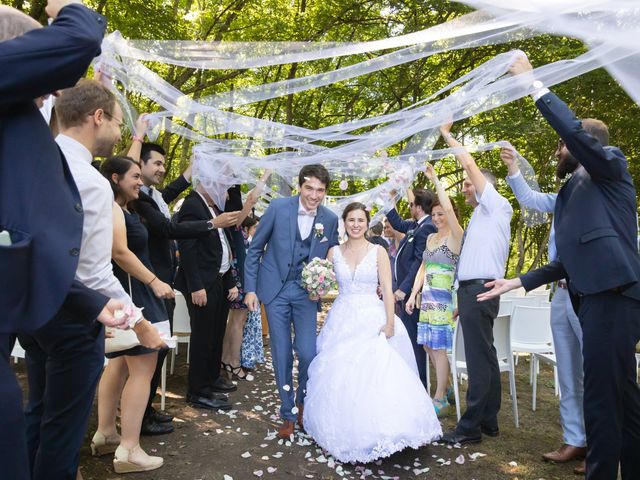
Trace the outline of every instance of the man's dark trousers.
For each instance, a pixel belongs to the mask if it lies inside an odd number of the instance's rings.
[[[640,479],[640,391],[636,382],[637,371],[634,356],[636,345],[640,338],[640,301],[612,292],[605,292],[580,297],[579,316],[583,330],[584,384],[584,411],[588,450],[587,477],[594,479],[617,479],[619,462],[623,480]]]
[[[465,353],[469,380],[467,394],[467,407],[456,428],[457,433],[474,436],[481,434],[481,426],[490,429],[498,428],[497,416],[501,403],[501,388],[499,367],[495,348],[493,344],[493,325],[499,309],[499,298],[479,303],[476,299],[477,295],[487,290],[482,284],[464,285],[463,281],[458,290],[458,303],[459,319],[463,329]]]
[[[0,437],[0,463],[2,470],[0,477],[15,480],[26,480],[30,478],[25,432],[25,424],[22,406],[22,392],[17,382],[15,375],[10,366],[10,353],[14,343],[12,335],[0,334],[0,411],[3,418],[3,431]]]
[[[191,337],[188,380],[188,393],[201,396],[207,396],[212,394],[211,387],[220,376],[220,371],[223,341],[226,329],[227,318],[229,310],[229,303],[226,297],[222,277],[218,277],[211,287],[206,289],[207,303],[203,308],[193,304],[190,294],[184,294],[190,318],[191,330]]]
[[[420,311],[419,307],[414,309],[413,314],[408,314],[405,309],[406,299],[399,303],[401,309],[401,313],[400,317],[406,329],[412,344],[421,382],[427,388],[426,356],[426,352],[423,346],[417,343],[417,326],[419,319],[419,315]]]
[[[79,461],[79,453],[86,431],[98,382],[104,365],[104,348],[105,338],[102,324],[71,316],[63,310],[51,321],[32,335],[19,335],[20,341],[25,350],[28,374],[29,396],[25,414],[28,446],[33,480],[75,480]]]

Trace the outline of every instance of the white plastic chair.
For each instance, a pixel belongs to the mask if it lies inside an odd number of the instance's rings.
[[[507,300],[502,298],[500,300],[498,316],[508,315],[509,316],[511,315],[513,308],[513,302],[509,296]]]
[[[558,378],[557,369],[557,361],[555,353],[534,353],[532,358],[533,364],[533,387],[532,410],[536,411],[537,389],[537,385],[538,365],[540,361],[552,365],[554,370],[554,391],[556,396],[561,395]]]
[[[512,315],[511,336],[511,340],[514,354],[521,353],[526,353],[530,354],[539,353],[554,353],[550,319],[550,308],[522,305],[515,305]],[[532,357],[531,365],[530,380],[530,384],[534,384],[534,366],[535,362]]]
[[[501,295],[501,298],[507,298],[519,296],[524,296],[526,292],[526,290],[522,287],[520,287],[505,293]]]
[[[494,340],[500,372],[508,372],[509,376],[510,387],[515,427],[519,428],[515,375],[510,337],[510,317],[507,315],[497,316],[494,322],[493,332]],[[464,345],[464,341],[461,323],[459,320],[454,331],[452,357],[450,362],[452,371],[454,391],[456,402],[456,410],[458,421],[461,417],[460,406],[460,397],[458,383],[459,375],[467,373],[467,366]]]
[[[172,350],[171,357],[170,374],[174,373],[175,356],[178,352],[178,345],[181,343],[187,343],[187,364],[189,363],[190,343],[191,330],[189,313],[187,307],[185,299],[181,292],[175,290],[175,306],[173,318],[173,333],[177,338],[177,343],[176,348]]]

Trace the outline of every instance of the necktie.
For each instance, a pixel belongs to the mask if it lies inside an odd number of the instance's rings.
[[[306,216],[315,217],[317,213],[317,210],[312,210],[308,211],[308,210],[301,209],[298,211],[298,215],[301,216]]]

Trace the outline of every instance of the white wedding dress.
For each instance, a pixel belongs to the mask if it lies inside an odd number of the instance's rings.
[[[326,322],[317,340],[317,355],[310,366],[303,414],[305,430],[325,450],[342,462],[368,462],[391,455],[407,447],[417,448],[441,437],[442,431],[430,398],[421,384],[410,339],[399,317],[395,317],[395,335],[389,339],[379,332],[387,320],[384,305],[377,295],[378,276],[376,248],[372,248],[352,273],[337,246],[333,251],[333,262],[340,291],[327,317]]]

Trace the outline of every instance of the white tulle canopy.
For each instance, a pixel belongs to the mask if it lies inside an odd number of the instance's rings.
[[[341,43],[287,42],[211,42],[126,40],[116,31],[104,39],[102,56],[98,60],[101,69],[115,80],[114,90],[126,106],[125,93],[136,93],[156,102],[164,110],[150,115],[150,137],[166,130],[194,141],[194,173],[204,180],[214,199],[222,206],[227,188],[235,184],[254,184],[267,168],[290,184],[303,164],[322,163],[337,178],[387,179],[375,188],[352,196],[331,198],[331,206],[337,210],[350,201],[358,200],[370,206],[383,205],[392,190],[403,192],[428,160],[434,161],[454,153],[450,150],[432,150],[438,138],[438,126],[449,119],[460,120],[495,108],[532,93],[532,75],[510,76],[507,72],[519,50],[500,54],[449,84],[431,96],[395,112],[314,129],[256,118],[225,109],[283,96],[347,80],[450,50],[471,48],[520,40],[545,33],[573,37],[583,41],[589,50],[576,58],[558,61],[537,67],[532,74],[548,87],[604,66],[636,103],[640,103],[640,7],[636,0],[589,1],[551,0],[467,0],[477,11],[425,30],[396,37],[368,42]],[[371,59],[326,72],[288,80],[248,87],[195,99],[175,88],[144,64],[149,61],[202,69],[245,69],[346,56],[378,51],[388,52]],[[406,146],[398,156],[386,156],[385,149],[404,141]],[[529,183],[536,179],[524,159],[519,158]],[[506,143],[499,142],[473,147],[483,151]],[[133,123],[135,112],[128,107],[129,123]],[[231,140],[215,138],[230,133]]]

